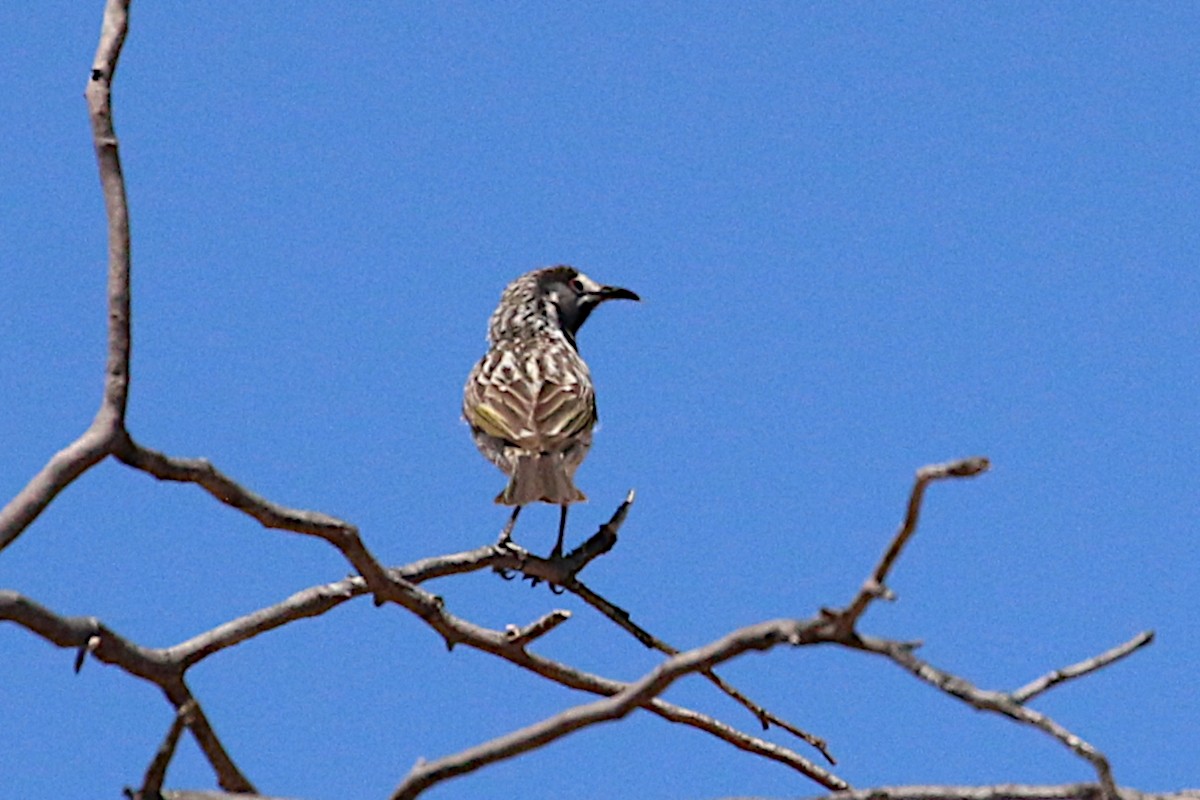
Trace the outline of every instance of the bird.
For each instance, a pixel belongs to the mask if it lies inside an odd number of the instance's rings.
[[[598,418],[594,387],[587,364],[580,356],[576,339],[579,329],[600,304],[615,299],[641,301],[635,291],[600,284],[570,265],[557,265],[526,272],[507,285],[488,324],[488,350],[471,371],[465,385],[462,412],[480,452],[510,478],[494,502],[515,507],[500,537],[500,545],[507,546],[520,511],[527,503],[542,502],[560,506],[558,534],[550,559],[561,557],[569,505],[588,499],[574,484],[574,474],[588,453]]]

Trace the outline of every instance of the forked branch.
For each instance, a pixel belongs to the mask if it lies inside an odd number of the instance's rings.
[[[108,244],[107,309],[107,358],[102,399],[92,423],[75,441],[55,454],[0,511],[0,552],[16,540],[64,488],[110,454],[123,430],[128,396],[131,339],[130,274],[131,267],[129,214],[117,140],[112,121],[111,92],[112,82],[128,28],[129,0],[107,0],[100,38],[85,91],[107,218]]]
[[[684,675],[714,666],[750,650],[765,650],[783,643],[796,645],[815,640],[813,636],[814,624],[781,620],[763,623],[738,630],[704,647],[682,653],[669,659],[639,680],[609,698],[574,707],[543,721],[461,752],[432,762],[419,762],[393,794],[392,800],[411,800],[428,788],[438,783],[545,745],[582,728],[623,717],[661,694],[675,681]],[[812,778],[832,789],[848,788],[843,781],[813,765]]]
[[[838,618],[838,629],[844,636],[852,633],[858,621],[872,601],[881,597],[891,600],[891,594],[886,585],[886,580],[892,568],[917,527],[925,491],[930,483],[943,479],[974,477],[988,470],[991,464],[986,457],[973,457],[945,463],[925,466],[918,470],[907,508],[905,519],[872,574],[864,583],[858,594],[846,609],[827,613]]]

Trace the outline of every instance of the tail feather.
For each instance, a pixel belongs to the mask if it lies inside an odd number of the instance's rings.
[[[574,485],[572,478],[567,472],[562,454],[536,454],[519,456],[507,487],[494,499],[497,504],[521,506],[538,501],[559,505],[566,505],[587,500],[586,496]]]

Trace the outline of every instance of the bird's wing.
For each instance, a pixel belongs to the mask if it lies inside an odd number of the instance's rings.
[[[534,410],[536,425],[544,450],[560,450],[579,434],[592,428],[596,421],[595,396],[589,381],[582,381],[571,378],[552,382],[548,380],[542,383]]]
[[[500,353],[490,352],[472,370],[464,389],[463,415],[472,428],[492,437],[516,444],[522,439],[522,419],[528,416],[525,410],[529,403],[513,392],[510,382],[500,380],[503,376],[498,370]]]
[[[586,366],[571,351],[566,364],[561,360],[564,354],[517,349],[491,351],[477,364],[468,380],[464,394],[464,416],[472,427],[488,435],[508,442],[530,452],[554,452],[565,448],[576,435],[594,426],[596,418],[595,398]]]

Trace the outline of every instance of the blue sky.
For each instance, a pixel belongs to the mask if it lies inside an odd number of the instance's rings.
[[[1110,756],[1119,782],[1152,791],[1200,784],[1196,519],[1200,162],[1200,9],[1191,3],[461,4],[136,4],[114,96],[133,217],[135,338],[130,428],[141,442],[177,455],[202,456],[268,498],[349,518],[382,560],[395,565],[492,541],[506,514],[490,502],[503,480],[476,452],[458,412],[463,379],[483,350],[487,317],[506,282],[532,267],[567,262],[645,298],[600,310],[579,337],[597,385],[603,426],[577,481],[593,501],[573,511],[570,542],[589,534],[632,486],[639,495],[617,548],[582,577],[676,647],[698,646],[741,624],[847,603],[895,531],[917,466],[978,453],[992,457],[992,474],[931,489],[922,526],[892,578],[900,602],[871,609],[864,632],[924,641],[923,656],[987,688],[1008,689],[1154,628],[1152,648],[1034,703]],[[190,682],[233,756],[264,793],[319,798],[386,796],[418,757],[440,757],[587,700],[477,652],[452,651],[406,613],[362,601],[247,643],[194,669]],[[7,302],[0,324],[0,491],[7,497],[88,423],[98,401],[103,359],[104,223],[82,94],[103,4],[49,2],[1,12],[1,259]],[[92,615],[145,646],[167,646],[348,570],[324,543],[262,529],[202,494],[105,463],[72,486],[0,560],[0,582],[66,615]],[[728,678],[777,713],[827,739],[852,785],[1089,781],[1093,773],[1047,736],[967,709],[870,656],[821,649],[748,656],[724,669]],[[6,733],[3,794],[28,798],[98,796],[137,783],[170,718],[156,689],[94,662],[73,676],[72,656],[8,625],[0,631],[0,725]],[[638,713],[432,791],[430,798],[811,795],[820,787],[696,732]],[[524,623],[557,606],[576,612],[537,651],[614,678],[635,679],[657,659],[574,599],[479,575],[431,584],[453,611],[492,627]],[[697,678],[668,694],[749,731],[754,720]],[[539,553],[551,547],[556,511],[539,507],[523,516],[516,539]],[[169,787],[208,787],[211,773],[189,740],[171,769]]]

